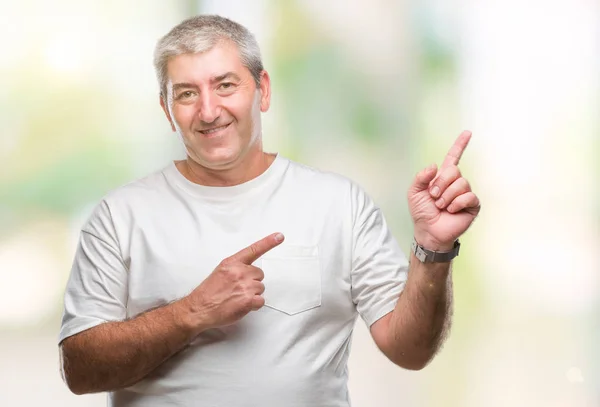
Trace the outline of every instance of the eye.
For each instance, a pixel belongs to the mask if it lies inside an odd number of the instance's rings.
[[[186,90],[188,91],[183,91],[176,96],[177,101],[178,100],[182,100],[189,99],[195,96],[195,92],[190,90]]]
[[[220,89],[227,90],[233,88],[234,84],[230,82],[223,82],[225,83],[221,83],[219,86]]]

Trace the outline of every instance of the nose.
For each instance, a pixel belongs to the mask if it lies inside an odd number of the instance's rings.
[[[200,100],[200,104],[198,113],[200,120],[206,123],[212,123],[219,118],[221,111],[219,100],[218,96],[210,92],[202,92]]]

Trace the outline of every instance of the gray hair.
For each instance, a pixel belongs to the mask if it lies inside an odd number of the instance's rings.
[[[253,34],[246,28],[240,24],[226,18],[216,15],[200,15],[188,19],[180,23],[158,41],[154,55],[154,65],[160,88],[161,96],[166,102],[167,92],[167,65],[170,58],[183,54],[206,52],[213,48],[219,41],[230,40],[238,47],[242,64],[248,68],[257,85],[260,86],[260,75],[263,69],[259,46]]]

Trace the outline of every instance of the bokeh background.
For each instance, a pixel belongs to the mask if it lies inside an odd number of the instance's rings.
[[[184,18],[199,13],[218,13],[243,23],[257,35],[273,84],[273,107],[264,117],[265,148],[318,168],[339,172],[359,182],[382,207],[401,246],[408,252],[412,233],[404,195],[414,173],[433,162],[439,162],[462,129],[473,130],[473,138],[460,165],[483,203],[483,211],[463,240],[461,255],[455,262],[455,311],[452,335],[435,361],[421,372],[405,371],[392,365],[377,351],[361,319],[356,326],[350,366],[350,388],[353,406],[560,407],[600,407],[600,179],[599,140],[600,4],[594,0],[367,0],[141,1],[21,0],[0,3],[0,406],[105,406],[105,395],[72,396],[60,379],[56,341],[60,322],[63,290],[69,272],[79,230],[91,209],[108,191],[183,157],[183,150],[160,110],[151,57],[156,40]]]

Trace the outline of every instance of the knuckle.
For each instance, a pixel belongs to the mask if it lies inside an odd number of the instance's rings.
[[[219,268],[225,267],[226,266],[232,263],[232,262],[231,258],[224,258],[219,264]]]
[[[264,279],[264,273],[262,269],[258,267],[254,266],[249,266],[248,270],[248,274],[251,280],[260,280]]]
[[[440,173],[438,180],[442,185],[446,185],[450,183],[455,179],[456,179],[456,173],[454,165],[446,168]]]
[[[470,185],[467,179],[463,177],[462,177],[458,179],[459,186],[462,191],[470,191]]]
[[[463,205],[469,199],[467,195],[463,194],[457,196],[456,197],[453,201],[454,204],[459,205]]]
[[[450,180],[454,180],[460,177],[461,175],[459,168],[455,165],[448,167],[446,173],[447,173],[446,178],[446,179]]]
[[[258,305],[259,299],[255,296],[253,295],[252,297],[248,298],[248,304],[246,305],[248,312],[252,311],[252,310],[260,308],[263,305],[259,306],[259,303]]]
[[[265,301],[264,297],[260,296],[261,297],[257,297],[255,301],[258,308],[260,308],[264,306],[265,305]]]
[[[449,185],[450,177],[448,173],[447,172],[443,172],[445,173],[441,174],[436,182],[436,185],[441,188],[443,188],[448,185]]]
[[[242,308],[248,307],[252,305],[253,296],[251,293],[247,292],[246,292],[241,299],[240,302]]]
[[[244,300],[247,301],[251,300],[254,294],[254,292],[253,288],[250,284],[246,283],[241,283],[241,287],[243,294]]]
[[[216,271],[220,272],[222,274],[227,274],[230,272],[231,268],[231,263],[227,262],[221,262],[217,268]]]
[[[476,197],[475,197],[469,193],[464,195],[463,195],[462,199],[459,200],[459,203],[464,207],[469,207],[476,206]]]
[[[231,264],[223,265],[220,269],[222,273],[223,274],[229,279],[235,281],[241,280],[240,279],[242,275],[240,268],[235,266]]]
[[[242,270],[238,267],[233,267],[231,273],[232,277],[237,281],[239,281],[243,280],[244,276],[244,274]]]

